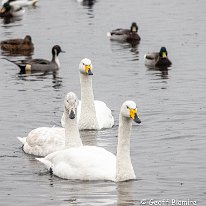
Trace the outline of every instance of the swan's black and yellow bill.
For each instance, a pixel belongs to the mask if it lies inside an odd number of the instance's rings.
[[[93,75],[92,71],[90,70],[92,70],[91,65],[85,65],[85,70],[88,75]]]
[[[137,115],[137,109],[130,109],[130,116],[133,120],[135,122],[139,124],[141,123],[141,121]]]

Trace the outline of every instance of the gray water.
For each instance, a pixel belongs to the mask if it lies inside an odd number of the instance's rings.
[[[169,1],[157,0],[153,1],[145,0],[94,1],[92,5],[79,3],[74,0],[62,0],[56,1],[40,0],[37,8],[27,8],[25,15],[20,19],[7,22],[0,18],[0,40],[23,37],[27,34],[31,35],[36,48],[32,57],[50,59],[52,45],[59,44],[66,53],[60,55],[61,68],[56,75],[50,74],[20,75],[17,67],[6,60],[0,59],[1,74],[0,79],[0,109],[1,113],[0,124],[0,205],[4,206],[11,205],[31,206],[29,205],[57,205],[61,206],[76,205],[140,205],[142,200],[144,205],[152,205],[151,199],[162,201],[167,198],[171,202],[173,198],[179,201],[196,201],[198,206],[203,206],[206,200],[206,141],[205,137],[206,129],[206,93],[205,50],[206,16],[206,1],[200,0],[177,0]],[[42,164],[36,161],[33,156],[24,154],[16,137],[24,136],[35,127],[59,125],[63,109],[63,100],[67,92],[74,91],[80,98],[80,91],[78,65],[80,60],[86,56],[92,60],[94,68],[93,84],[95,99],[104,101],[112,110],[115,120],[115,126],[111,129],[95,132],[80,132],[84,144],[101,146],[114,153],[116,149],[119,110],[122,103],[126,100],[131,99],[137,103],[139,116],[142,121],[142,126],[133,125],[131,141],[131,154],[134,169],[137,177],[136,181],[118,183],[99,181],[77,181],[63,180],[49,174]],[[120,27],[127,28],[135,20],[139,27],[139,33],[142,39],[139,45],[133,48],[129,45],[110,41],[106,35],[108,31]],[[144,54],[149,51],[158,51],[161,46],[166,46],[173,65],[167,71],[151,70],[144,66]],[[23,59],[23,57],[6,57],[12,59]],[[0,53],[1,57],[5,57],[5,53]],[[168,205],[161,201],[159,205]]]

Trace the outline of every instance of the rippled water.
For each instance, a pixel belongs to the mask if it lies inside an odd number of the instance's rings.
[[[206,13],[205,15],[206,2],[199,0],[165,1],[161,0],[97,1],[80,3],[74,0],[65,0],[53,1],[43,0],[38,3],[38,7],[26,9],[26,14],[22,19],[7,21],[0,19],[0,36],[1,40],[10,38],[23,37],[27,34],[31,35],[35,46],[34,57],[51,58],[51,47],[58,43],[67,53],[60,55],[61,68],[58,73],[45,75],[39,74],[28,76],[18,74],[18,68],[5,60],[1,59],[0,92],[1,96],[0,107],[1,114],[0,125],[0,201],[2,206],[9,205],[87,205],[140,205],[142,200],[146,200],[148,205],[150,199],[162,200],[167,199],[188,200],[197,201],[198,206],[203,205],[206,200],[206,141],[205,137],[206,129],[206,91],[205,53]],[[73,91],[80,96],[78,65],[83,57],[88,57],[93,61],[94,69],[93,83],[95,98],[104,101],[112,109],[115,119],[115,128],[96,132],[81,132],[84,144],[101,146],[115,153],[116,149],[119,108],[124,100],[131,99],[137,102],[140,117],[143,123],[140,127],[134,124],[131,141],[131,156],[137,180],[122,183],[104,182],[100,181],[88,182],[63,180],[49,174],[40,163],[35,161],[33,156],[24,154],[15,136],[24,136],[35,127],[59,125],[63,109],[63,101],[65,94],[69,91]],[[142,39],[139,45],[133,48],[129,45],[109,41],[105,34],[112,29],[120,27],[129,27],[132,21],[136,21],[139,27],[139,33]],[[149,51],[157,51],[163,45],[167,47],[172,64],[168,71],[150,70],[144,66],[143,55]],[[21,59],[26,57],[6,57],[13,59]],[[7,54],[1,53],[1,58]]]

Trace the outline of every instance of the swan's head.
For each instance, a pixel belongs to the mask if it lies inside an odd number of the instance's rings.
[[[135,102],[131,101],[127,101],[125,102],[124,102],[121,108],[121,115],[127,118],[131,118],[134,121],[139,124],[141,123],[141,121],[138,116],[137,113],[137,107]]]
[[[63,51],[59,45],[55,45],[54,47],[53,45],[52,52],[53,57],[54,56],[58,56],[60,52],[61,53],[65,53],[65,51]]]
[[[79,65],[79,66],[80,73],[87,75],[93,75],[92,71],[93,69],[93,67],[90,59],[86,58],[82,59]]]
[[[71,92],[70,92],[66,95],[65,102],[65,109],[67,112],[70,119],[74,119],[77,115],[77,109],[79,102],[77,97],[75,93]]]

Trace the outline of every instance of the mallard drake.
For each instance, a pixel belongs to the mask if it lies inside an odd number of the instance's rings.
[[[38,1],[39,0],[4,0],[2,1],[2,5],[5,3],[9,3],[14,6],[24,7],[29,6],[35,6]]]
[[[151,67],[158,67],[167,66],[167,67],[171,65],[172,63],[168,58],[168,53],[166,49],[166,47],[161,47],[160,51],[158,52],[148,53],[144,55],[145,61],[145,65]]]
[[[0,17],[18,17],[22,16],[25,12],[25,11],[26,10],[21,7],[12,5],[9,3],[4,3],[1,9],[0,13]]]
[[[124,41],[129,42],[140,41],[141,39],[137,32],[138,32],[138,27],[136,23],[134,22],[133,22],[130,29],[122,29],[120,28],[113,30],[112,31],[107,33],[107,36],[109,36],[111,40]]]
[[[26,35],[24,39],[11,39],[5,40],[0,42],[1,49],[4,50],[9,51],[13,53],[14,52],[31,51],[35,50],[34,49],[34,48],[31,37],[30,35]]]
[[[52,49],[52,59],[51,61],[43,59],[38,59],[24,60],[12,61],[8,59],[4,58],[5,59],[15,64],[21,69],[21,73],[25,73],[40,72],[55,71],[59,69],[60,67],[60,63],[58,57],[59,53],[64,53],[59,45],[54,45]]]

